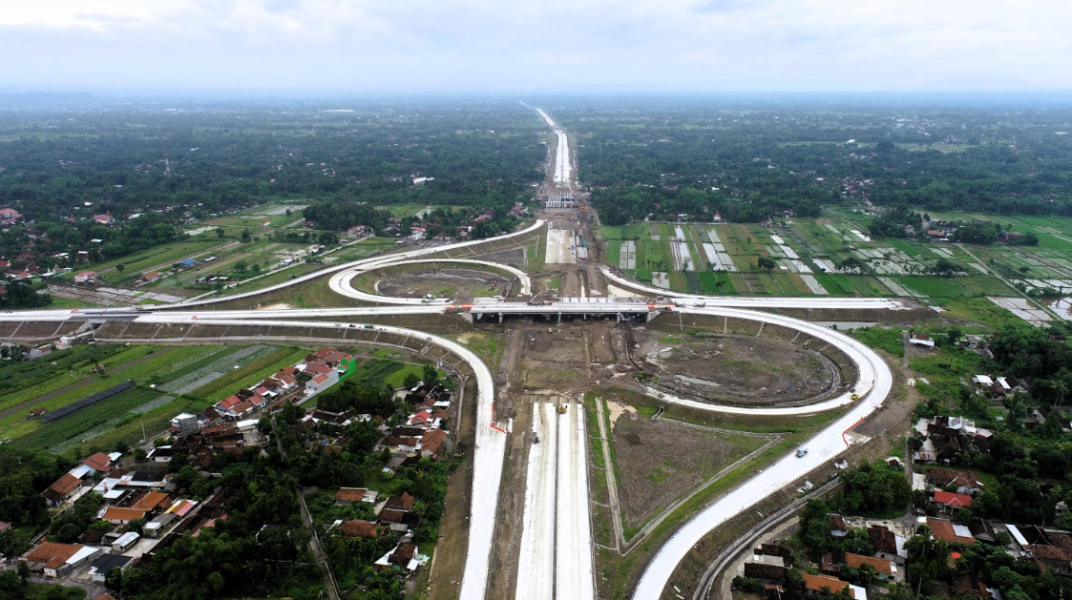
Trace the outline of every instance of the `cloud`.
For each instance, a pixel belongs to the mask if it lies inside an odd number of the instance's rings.
[[[408,0],[402,3],[373,0],[111,0],[104,3],[38,0],[0,11],[0,54],[23,58],[0,62],[0,81],[16,86],[292,89],[314,90],[575,91],[652,86],[706,90],[745,89],[1064,89],[1072,88],[1072,42],[1062,29],[1072,16],[1072,5],[1056,0],[975,0],[969,5],[948,0],[636,0],[626,3],[608,0]]]

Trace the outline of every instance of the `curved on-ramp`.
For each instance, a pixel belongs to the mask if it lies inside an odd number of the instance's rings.
[[[545,225],[544,220],[537,220],[530,226],[522,230],[491,238],[481,239],[429,247],[383,256],[356,260],[317,271],[271,286],[238,294],[216,298],[179,303],[163,306],[177,306],[181,307],[200,306],[257,296],[316,279],[325,275],[357,267],[371,267],[380,264],[387,264],[467,247],[484,243],[505,240],[524,235],[537,230]]]
[[[666,541],[646,567],[632,596],[636,600],[648,600],[660,598],[679,564],[697,543],[711,531],[812,470],[832,460],[849,446],[843,434],[880,407],[892,388],[892,373],[882,358],[864,344],[840,333],[792,318],[749,311],[748,310],[706,309],[681,309],[688,314],[723,315],[760,320],[798,329],[831,340],[857,364],[859,372],[857,384],[860,400],[848,412],[802,445],[809,451],[800,459],[792,452],[765,469],[761,476],[754,477],[717,500],[692,518]],[[816,407],[793,407],[782,409],[765,409],[767,414],[797,414],[797,408],[810,408],[813,413]],[[707,405],[707,410],[720,410]]]
[[[509,265],[474,259],[417,259],[393,261],[371,266],[363,266],[352,267],[334,274],[329,283],[330,288],[335,292],[341,295],[366,302],[403,305],[410,304],[450,304],[453,300],[443,299],[431,301],[418,298],[410,298],[392,297],[367,293],[353,287],[351,283],[354,278],[368,272],[391,267],[419,264],[457,263],[478,265],[497,269],[508,272],[518,278],[521,284],[520,295],[527,295],[531,294],[531,280],[527,273]]]
[[[475,373],[477,384],[477,419],[473,481],[471,495],[467,559],[462,577],[461,598],[483,598],[489,575],[490,556],[493,539],[504,455],[506,446],[506,433],[496,427],[493,420],[494,398],[494,381],[491,371],[479,357],[457,342],[420,331],[377,324],[371,329],[393,334],[419,337],[452,353],[468,363]],[[214,325],[241,326],[296,326],[326,329],[348,327],[350,323],[304,322],[297,323],[291,320],[213,318],[211,313],[206,313],[197,322]],[[138,317],[135,322],[151,324],[189,324],[189,317],[158,313]]]

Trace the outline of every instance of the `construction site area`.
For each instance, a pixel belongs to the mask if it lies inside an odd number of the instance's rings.
[[[748,298],[761,302],[715,305],[715,300],[667,294],[655,279],[623,279],[606,270],[603,253],[610,248],[625,270],[643,268],[645,245],[625,238],[595,242],[598,220],[573,177],[576,157],[568,153],[569,136],[540,110],[555,136],[541,192],[550,202],[533,224],[497,237],[379,256],[265,288],[253,301],[243,295],[215,306],[179,305],[150,314],[144,309],[75,315],[50,315],[57,323],[1,323],[0,332],[15,340],[21,332],[84,332],[94,326],[99,341],[131,344],[286,343],[388,349],[455,375],[463,401],[452,418],[461,465],[451,476],[435,557],[422,583],[428,598],[518,598],[538,600],[630,597],[664,546],[687,552],[695,545],[671,538],[726,498],[736,503],[723,512],[743,512],[755,502],[793,489],[810,471],[826,469],[849,444],[885,434],[876,430],[854,438],[842,436],[885,400],[892,383],[883,358],[816,319],[849,315],[856,322],[879,322],[891,304],[886,299],[806,299],[784,305],[771,298]],[[663,272],[706,270],[686,243],[690,235],[676,227]],[[814,443],[812,454],[796,463],[782,462],[802,444]],[[715,263],[722,247],[713,242],[709,260]],[[912,319],[920,313],[906,309],[897,319]]]
[[[509,293],[510,280],[492,273],[467,269],[442,269],[417,273],[396,273],[386,274],[375,282],[373,288],[377,293],[388,296],[406,298],[420,298],[432,300],[440,298],[449,299],[465,302],[480,297],[491,297]]]

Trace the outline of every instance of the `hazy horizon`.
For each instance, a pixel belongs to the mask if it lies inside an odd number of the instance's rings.
[[[0,15],[0,52],[10,58],[0,66],[0,91],[70,91],[273,95],[578,94],[879,92],[1058,93],[1072,91],[1072,41],[1062,29],[1072,15],[1072,5],[1054,0],[951,2],[908,1],[856,3],[836,0],[641,0],[625,5],[604,0],[496,3],[491,1],[378,3],[360,0],[176,0],[167,3],[138,0],[112,0],[96,7],[69,0],[45,0],[6,8]]]

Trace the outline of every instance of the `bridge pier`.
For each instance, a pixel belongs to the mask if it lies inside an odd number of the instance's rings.
[[[498,314],[498,321],[500,325],[503,321],[503,313],[501,312],[499,313]]]

